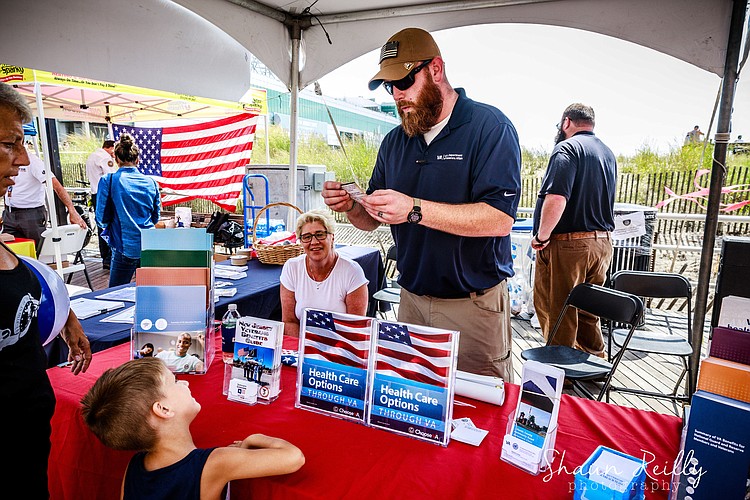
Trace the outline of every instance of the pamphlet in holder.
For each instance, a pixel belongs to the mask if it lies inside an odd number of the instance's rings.
[[[521,389],[516,409],[509,417],[508,425],[501,452],[501,459],[535,475],[547,469],[553,460],[559,410],[565,374],[563,370],[531,360],[525,362],[522,371],[522,380]]]
[[[277,399],[281,389],[281,357],[284,322],[246,316],[238,319],[234,341],[233,356],[230,363],[225,363],[223,393],[231,400],[251,404],[260,403],[267,404]]]
[[[508,423],[501,453],[501,459],[535,475],[548,469],[553,461],[555,453],[554,448],[558,426],[547,431],[547,438],[542,449],[532,446],[516,437],[511,434],[513,426],[516,420],[515,415],[515,410],[509,416]]]

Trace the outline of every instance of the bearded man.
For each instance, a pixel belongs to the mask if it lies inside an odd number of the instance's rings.
[[[447,79],[440,51],[430,33],[416,28],[407,28],[393,35],[381,49],[380,70],[368,83],[372,91],[382,84],[393,95],[402,123],[383,139],[365,197],[356,203],[336,181],[327,181],[323,193],[326,204],[334,211],[345,212],[353,225],[364,230],[374,230],[382,224],[389,224],[398,250],[399,283],[402,288],[397,318],[402,322],[460,331],[458,369],[478,374],[500,376],[507,382],[513,382],[511,335],[507,279],[513,275],[510,235],[520,196],[520,147],[516,130],[510,120],[496,108],[470,100],[463,89],[453,89]]]
[[[617,170],[616,156],[594,133],[595,115],[593,108],[581,103],[573,103],[566,108],[559,123],[555,143],[539,193],[534,215],[532,247],[536,252],[534,291],[534,304],[545,339],[549,336],[571,290],[580,283],[605,284],[613,253],[611,233],[614,228],[614,210]],[[551,344],[572,347],[604,358],[604,342],[599,319],[591,314],[571,308],[566,312]]]

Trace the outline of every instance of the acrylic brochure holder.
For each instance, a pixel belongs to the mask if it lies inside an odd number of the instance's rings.
[[[529,359],[523,364],[521,388],[515,411],[510,415],[501,451],[501,459],[535,475],[547,469],[554,459],[554,449],[558,424],[558,417],[565,373],[562,369],[540,363]]]
[[[540,449],[529,444],[512,435],[512,429],[515,422],[515,411],[510,414],[501,452],[501,459],[518,467],[534,475],[536,475],[548,469],[553,461],[555,453],[554,449],[558,427],[556,424],[552,429],[548,431],[544,447]]]

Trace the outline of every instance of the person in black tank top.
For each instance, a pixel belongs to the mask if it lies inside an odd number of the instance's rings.
[[[51,420],[55,406],[55,397],[46,371],[47,361],[40,336],[37,314],[42,295],[41,285],[33,271],[5,245],[0,243],[0,431],[6,452],[0,455],[0,467],[3,477],[10,478],[23,489],[25,499],[48,498],[47,466],[50,452]],[[31,111],[23,98],[10,86],[0,83],[0,197],[6,193],[21,166],[30,164],[24,144],[23,124],[32,121]],[[92,356],[89,343],[75,314],[69,310],[67,321],[60,334],[70,348],[71,371],[75,374],[87,371]]]

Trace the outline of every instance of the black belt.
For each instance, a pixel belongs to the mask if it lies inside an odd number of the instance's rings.
[[[447,295],[441,296],[436,298],[449,299],[463,299],[470,298],[472,293],[479,297],[484,295],[499,285],[494,285],[494,286],[484,289],[473,292],[465,292]]]
[[[9,206],[6,205],[6,208],[11,212],[20,211],[24,211],[37,210],[45,208],[42,204],[42,206],[25,208]]]

